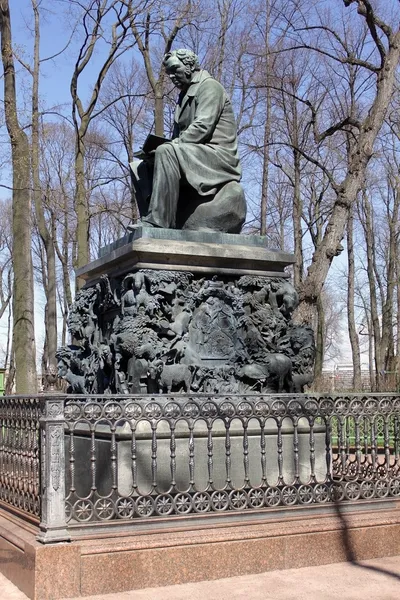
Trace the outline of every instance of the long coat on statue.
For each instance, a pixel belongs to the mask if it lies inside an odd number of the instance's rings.
[[[188,89],[180,94],[175,114],[175,120],[173,138],[174,149],[178,158],[181,170],[188,183],[202,196],[215,194],[222,185],[232,181],[240,182],[241,176],[241,170],[237,146],[237,127],[231,103],[222,85],[210,76],[206,70],[196,72]]]

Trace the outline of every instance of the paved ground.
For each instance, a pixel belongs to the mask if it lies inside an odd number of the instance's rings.
[[[107,595],[86,597],[86,600],[188,600],[230,600],[234,599],[271,600],[359,600],[366,598],[373,600],[400,600],[400,556],[377,560],[365,561],[358,564],[341,563],[323,566],[270,572],[258,575],[251,575],[213,581],[141,590]],[[0,600],[26,600],[26,596],[0,574]]]

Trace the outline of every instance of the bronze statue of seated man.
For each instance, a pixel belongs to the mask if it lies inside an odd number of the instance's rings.
[[[220,231],[239,234],[246,217],[246,203],[243,189],[240,184],[241,170],[237,146],[237,129],[231,103],[222,85],[210,76],[207,71],[200,69],[197,56],[191,50],[176,50],[165,55],[163,62],[167,73],[176,87],[181,90],[176,108],[172,140],[162,144],[149,156],[145,156],[144,160],[131,163],[139,209],[141,214],[141,225],[151,227]]]

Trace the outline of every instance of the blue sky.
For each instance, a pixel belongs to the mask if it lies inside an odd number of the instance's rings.
[[[53,60],[44,62],[42,68],[41,93],[47,104],[54,104],[67,101],[69,94],[69,83],[73,62],[71,50],[67,51]],[[11,15],[13,31],[13,42],[18,51],[28,60],[32,57],[34,39],[33,30],[33,14],[30,0],[19,0],[11,3]],[[69,38],[69,27],[64,16],[56,14],[57,2],[53,2],[51,11],[45,10],[41,22],[41,57],[46,58],[59,52],[66,44]],[[18,71],[18,83],[23,83],[24,78],[29,79],[25,71],[19,66]],[[49,2],[41,2],[44,7],[52,6]]]
[[[70,117],[71,109],[71,100],[69,88],[71,78],[78,51],[80,38],[77,33],[72,39],[66,50],[52,60],[43,60],[41,67],[40,94],[43,108],[50,108],[57,105],[64,105],[63,110],[64,114]],[[62,51],[68,43],[76,23],[75,19],[66,13],[71,7],[68,0],[41,0],[40,55],[42,60],[47,59]],[[33,13],[30,0],[16,0],[10,3],[13,34],[13,43],[19,55],[28,63],[32,60],[34,38],[33,23]],[[104,44],[98,43],[90,63],[81,76],[79,92],[84,99],[88,96],[90,86],[104,57]],[[29,84],[29,76],[23,67],[16,63],[17,71],[17,85],[22,96],[23,87]]]

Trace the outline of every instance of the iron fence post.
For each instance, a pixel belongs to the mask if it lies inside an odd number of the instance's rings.
[[[50,394],[41,398],[40,440],[41,456],[41,515],[40,530],[37,540],[43,543],[51,543],[71,540],[67,528],[65,506],[65,453],[64,430],[64,409],[65,395],[52,390]]]

